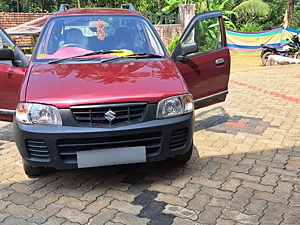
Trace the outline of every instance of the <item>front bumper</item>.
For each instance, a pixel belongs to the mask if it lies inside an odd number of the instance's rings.
[[[158,161],[162,161],[170,157],[186,153],[190,147],[192,143],[194,128],[194,113],[190,113],[182,116],[172,118],[148,121],[134,124],[111,128],[107,128],[76,126],[65,126],[25,125],[14,120],[14,137],[19,151],[24,161],[28,164],[32,166],[52,167],[56,168],[67,169],[78,168],[77,159],[77,151],[86,151],[102,149],[123,148],[128,147],[145,146],[146,150],[146,162]]]

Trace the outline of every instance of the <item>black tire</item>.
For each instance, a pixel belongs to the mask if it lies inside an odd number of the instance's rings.
[[[193,143],[192,143],[189,149],[186,153],[182,155],[178,155],[173,158],[173,161],[177,164],[184,164],[189,161],[192,155],[193,149]]]
[[[35,177],[43,175],[45,168],[43,167],[36,167],[29,165],[24,161],[23,162],[23,167],[25,174],[29,177]]]
[[[261,57],[263,65],[266,66],[268,62],[268,57],[273,53],[269,52],[265,52]]]

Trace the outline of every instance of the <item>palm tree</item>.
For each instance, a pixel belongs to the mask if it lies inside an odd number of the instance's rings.
[[[190,1],[190,3],[195,2],[197,6],[196,7],[197,13],[199,13],[218,10],[222,11],[225,24],[227,29],[235,29],[235,24],[231,21],[236,18],[240,21],[245,21],[246,24],[252,22],[256,18],[260,17],[265,18],[270,14],[271,10],[270,6],[262,0],[244,0],[243,2],[236,6],[236,0],[199,0],[197,1]],[[167,6],[162,9],[165,14],[169,14],[173,13],[176,8],[177,8],[179,4],[185,2],[184,0],[166,0]],[[288,0],[291,1],[296,1],[294,0]]]
[[[236,1],[232,0],[200,0],[198,3],[199,12],[202,12],[218,10],[222,11],[225,22],[227,29],[235,29],[235,26],[232,20],[236,19],[240,21],[245,21],[246,24],[252,22],[256,18],[260,17],[267,18],[270,13],[271,9],[269,5],[261,0],[247,0],[243,2],[236,6]]]
[[[266,18],[269,16],[271,9],[269,5],[261,0],[248,0],[246,1],[245,1],[240,4],[232,9],[232,11],[236,12],[238,18],[245,20],[248,23],[252,22],[256,17],[261,17]]]

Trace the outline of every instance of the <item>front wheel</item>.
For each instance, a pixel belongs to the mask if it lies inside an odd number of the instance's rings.
[[[269,56],[273,53],[270,52],[265,52],[261,57],[262,62],[265,67],[267,65]]]
[[[192,142],[191,146],[187,152],[182,155],[178,155],[173,158],[173,161],[177,164],[184,164],[189,161],[192,155],[193,149],[193,144]]]
[[[34,177],[41,176],[44,172],[45,168],[43,167],[38,167],[40,166],[35,167],[28,164],[23,160],[23,167],[25,174],[29,177]]]

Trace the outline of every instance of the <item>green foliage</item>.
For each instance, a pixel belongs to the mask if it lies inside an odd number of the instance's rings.
[[[219,40],[220,40],[220,29],[219,24],[216,18],[212,18],[201,21],[195,28],[195,41],[198,45],[199,50],[203,52],[205,52],[213,49],[217,49],[217,45]]]
[[[261,31],[263,30],[263,25],[261,25],[255,22],[250,22],[252,23],[248,23],[244,25],[244,26],[240,28],[240,31],[250,32]]]
[[[21,12],[36,13],[43,12],[54,12],[58,10],[61,4],[68,4],[72,7],[78,7],[78,0],[21,0],[0,0],[0,11],[7,12],[17,12],[17,8]],[[89,7],[102,7],[119,8],[121,4],[132,3],[136,9],[140,11],[147,12],[158,13],[157,1],[137,0],[132,1],[124,0],[117,0],[113,1],[103,0],[80,0],[80,5],[82,8]],[[19,7],[17,7],[17,2],[19,3]]]
[[[169,54],[173,51],[178,42],[180,38],[179,36],[175,35],[171,43],[167,46],[167,51],[168,49]]]
[[[268,17],[268,16],[270,13],[271,9],[269,5],[261,0],[249,0],[243,2],[234,8],[233,11],[235,11],[240,18],[252,18],[257,16],[260,17]]]
[[[293,17],[291,20],[291,27],[292,29],[296,29],[299,30],[300,28],[300,3],[299,1],[295,4],[294,8],[294,12]]]
[[[173,15],[178,13],[178,5],[183,3],[183,1],[181,0],[166,0],[166,2],[167,6],[162,9],[162,12],[167,15]]]

